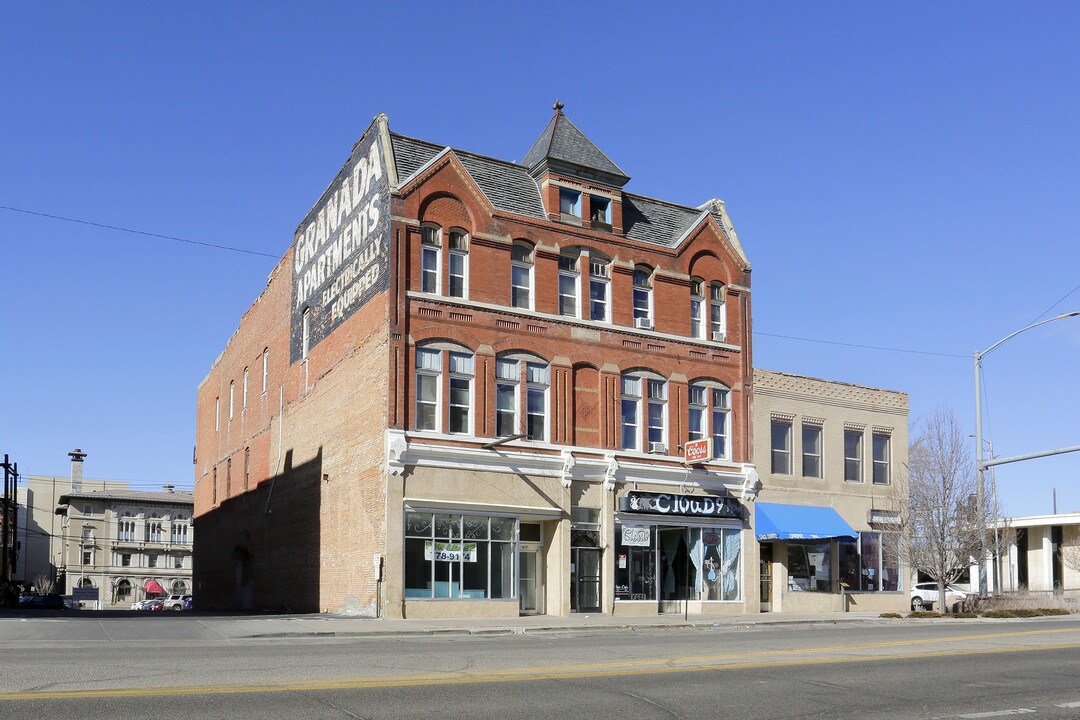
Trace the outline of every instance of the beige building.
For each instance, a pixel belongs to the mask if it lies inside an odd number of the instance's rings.
[[[753,512],[754,556],[761,578],[753,585],[762,611],[906,611],[911,572],[904,567],[900,553],[902,484],[895,481],[908,464],[908,399],[905,393],[764,370],[754,369],[754,459],[762,484]]]
[[[56,513],[63,518],[60,574],[67,579],[62,592],[72,595],[77,588],[96,590],[97,601],[85,597],[83,605],[104,609],[128,609],[132,602],[161,594],[185,594],[191,592],[193,529],[192,525],[193,493],[170,490],[167,485],[164,492],[145,492],[126,490],[74,491],[61,495]]]
[[[1007,592],[1025,590],[1036,593],[1067,592],[1072,594],[1080,590],[1080,512],[1012,518],[1002,523],[997,540],[1000,544],[1000,559],[992,561],[993,567],[988,570],[991,589],[998,587]],[[971,573],[973,586],[977,584],[978,572],[973,566]]]

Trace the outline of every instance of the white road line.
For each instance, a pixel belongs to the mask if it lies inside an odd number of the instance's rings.
[[[1036,709],[1022,708],[1014,709],[998,711],[958,715],[953,717],[960,718],[972,719],[981,718],[988,718],[1024,714],[1035,713]]]
[[[1057,704],[1054,706],[1061,708],[1075,708],[1080,707],[1080,701],[1076,701],[1073,702]]]

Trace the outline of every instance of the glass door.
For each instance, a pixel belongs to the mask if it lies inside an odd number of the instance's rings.
[[[520,601],[520,613],[526,615],[541,614],[543,610],[542,601],[542,589],[541,570],[539,560],[539,547],[524,544],[520,546],[519,561],[518,589]]]
[[[572,553],[571,592],[571,612],[600,612],[600,581],[601,551],[596,548],[573,548]]]

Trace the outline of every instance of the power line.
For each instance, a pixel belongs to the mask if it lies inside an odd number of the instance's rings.
[[[1038,321],[1063,302],[1069,297],[1080,289],[1080,285],[1077,285],[1056,302],[1031,321],[1033,323]]]
[[[944,357],[969,359],[968,355],[897,348],[852,343],[794,336],[776,334],[757,331],[753,331],[751,334],[756,335],[800,341],[834,345],[840,346],[883,351]]]
[[[154,233],[63,216],[8,206],[0,205],[0,209],[95,227],[123,232],[149,237],[163,239],[205,247],[271,258],[278,260],[281,256],[263,252],[211,243],[186,239],[162,234]]]

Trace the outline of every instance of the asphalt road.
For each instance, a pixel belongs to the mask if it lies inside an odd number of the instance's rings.
[[[167,639],[95,641],[64,640],[61,627],[39,618],[40,641],[27,640],[27,625],[12,633],[0,622],[0,718],[74,717],[79,718],[365,718],[573,718],[635,720],[653,718],[817,718],[1080,717],[1080,620],[1061,619],[1013,622],[868,622],[853,625],[634,631],[612,630],[494,637],[211,639],[198,632],[197,617],[172,622]],[[191,623],[191,640],[180,637],[185,623]]]

